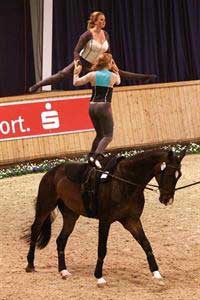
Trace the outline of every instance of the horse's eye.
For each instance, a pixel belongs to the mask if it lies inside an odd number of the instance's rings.
[[[175,175],[176,180],[179,176],[179,171],[176,170]]]
[[[162,172],[166,167],[166,163],[164,162],[163,162],[160,167],[161,169]]]

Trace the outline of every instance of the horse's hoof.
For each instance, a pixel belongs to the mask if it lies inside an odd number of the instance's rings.
[[[36,272],[35,267],[26,266],[28,267],[25,268],[25,270],[27,273]]]
[[[155,280],[156,284],[164,286],[165,284],[163,280],[163,278],[160,273],[159,271],[154,271],[153,273],[153,277],[156,281]]]
[[[164,286],[165,284],[166,283],[162,280],[158,280],[156,283],[161,286]]]
[[[103,277],[99,278],[97,281],[97,285],[98,287],[102,287],[106,285],[107,282],[106,281]]]
[[[163,279],[159,271],[154,271],[153,273],[153,277],[156,279]]]
[[[66,279],[68,277],[72,275],[68,270],[65,269],[60,272],[62,279]]]

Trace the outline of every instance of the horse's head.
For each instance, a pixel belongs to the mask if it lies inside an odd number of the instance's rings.
[[[175,188],[176,184],[178,180],[181,176],[181,162],[184,156],[186,151],[184,150],[178,155],[177,155],[171,150],[167,153],[167,157],[155,166],[155,177],[158,183],[159,187],[160,195],[159,199],[161,203],[166,204],[164,205],[172,204],[174,200]]]

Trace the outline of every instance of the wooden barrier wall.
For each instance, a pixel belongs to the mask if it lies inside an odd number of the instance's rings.
[[[113,140],[107,150],[117,149],[136,148],[170,143],[187,142],[191,141],[200,142],[200,81],[183,82],[122,87],[114,88],[113,103],[113,113],[115,125]],[[94,131],[88,132],[73,133],[62,135],[15,140],[6,141],[0,142],[0,165],[3,165],[15,162],[45,158],[66,156],[72,154],[79,154],[88,152],[95,134]],[[0,98],[0,103],[37,99],[90,94],[89,90],[75,91],[51,92],[4,98]]]

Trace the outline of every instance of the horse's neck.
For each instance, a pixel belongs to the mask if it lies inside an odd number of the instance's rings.
[[[126,170],[127,176],[128,178],[136,183],[141,183],[145,185],[154,177],[154,169],[155,165],[159,162],[159,159],[157,158],[153,159],[147,158],[145,159],[137,159],[139,160],[133,159],[134,160],[131,159],[124,162],[124,169]]]

